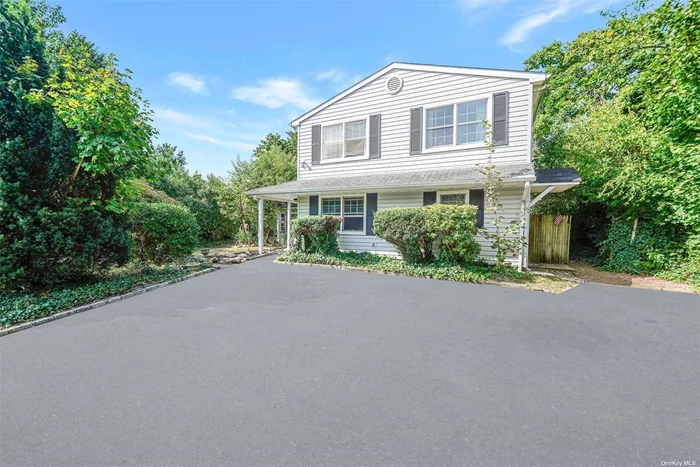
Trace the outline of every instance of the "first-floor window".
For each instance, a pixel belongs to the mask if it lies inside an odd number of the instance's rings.
[[[463,192],[457,193],[452,192],[448,193],[439,193],[439,203],[447,205],[462,205],[467,204],[468,198],[468,192]]]
[[[364,229],[364,216],[365,212],[364,203],[364,196],[350,196],[346,197],[322,198],[321,203],[321,215],[343,216],[343,220],[341,227],[341,231],[358,231],[362,232]]]

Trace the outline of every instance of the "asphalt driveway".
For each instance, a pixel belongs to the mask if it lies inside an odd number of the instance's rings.
[[[186,281],[120,302],[0,338],[0,466],[191,466],[199,465],[288,466],[299,465],[656,466],[666,462],[696,461],[700,466],[700,297],[691,295],[585,284],[560,295],[493,287],[276,264],[265,258]]]

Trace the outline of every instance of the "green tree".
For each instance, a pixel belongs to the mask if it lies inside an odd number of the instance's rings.
[[[278,184],[296,179],[297,169],[297,139],[296,132],[289,131],[285,139],[277,134],[268,134],[253,152],[250,160],[242,160],[238,157],[229,173],[230,192],[227,197],[227,210],[240,219],[244,237],[248,237],[250,242],[253,238],[253,233],[257,233],[257,203],[245,195],[246,191],[256,188]],[[268,201],[265,203],[264,224],[264,235],[265,241],[269,241],[276,228],[276,217],[278,212],[286,209],[286,204]]]
[[[72,34],[66,40],[57,28],[64,19],[59,8],[22,0],[5,0],[0,6],[0,288],[39,287],[81,278],[127,260],[129,247],[128,219],[122,208],[120,191],[131,175],[148,163],[148,150],[153,132],[149,124],[147,110],[128,83],[129,76],[116,71],[116,62],[100,54],[82,38]],[[95,87],[101,79],[104,94],[115,98],[117,103],[104,102],[94,96]]]
[[[655,9],[648,8],[647,2],[638,1],[620,12],[604,14],[608,19],[606,27],[584,33],[569,43],[554,42],[538,51],[525,62],[527,70],[544,70],[551,74],[534,127],[536,165],[540,167],[572,166],[581,174],[584,183],[574,191],[580,204],[603,203],[610,217],[632,223],[636,218],[660,227],[651,231],[678,232],[674,242],[681,244],[687,236],[700,229],[700,134],[700,1],[665,0]],[[547,203],[554,207],[563,203]]]

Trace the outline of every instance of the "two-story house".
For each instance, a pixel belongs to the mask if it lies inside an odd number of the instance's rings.
[[[261,222],[263,199],[298,203],[298,215],[335,215],[343,218],[338,241],[341,249],[397,255],[395,247],[373,234],[373,212],[394,207],[422,206],[430,203],[471,204],[479,206],[478,225],[488,227],[489,213],[484,213],[484,176],[477,170],[491,159],[504,183],[499,196],[505,221],[524,218],[519,233],[527,239],[530,207],[548,193],[565,191],[581,181],[572,169],[535,170],[532,161],[532,124],[547,81],[544,73],[401,63],[392,63],[291,122],[298,133],[298,175],[295,181],[253,190],[247,193],[259,200]],[[488,241],[478,236],[482,257],[488,260],[494,257]],[[527,266],[527,253],[509,259],[523,268]],[[492,150],[485,144],[491,132]]]

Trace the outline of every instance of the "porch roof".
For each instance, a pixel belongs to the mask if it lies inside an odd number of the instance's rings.
[[[291,181],[276,185],[250,190],[246,194],[252,196],[266,198],[283,198],[287,199],[291,196],[306,194],[319,194],[337,192],[360,191],[394,191],[398,189],[425,188],[433,188],[482,184],[485,177],[478,170],[478,166],[458,169],[421,171],[417,172],[389,173],[326,178],[313,178]],[[536,179],[536,173],[532,163],[497,166],[504,183],[523,183],[529,181],[533,183]]]

